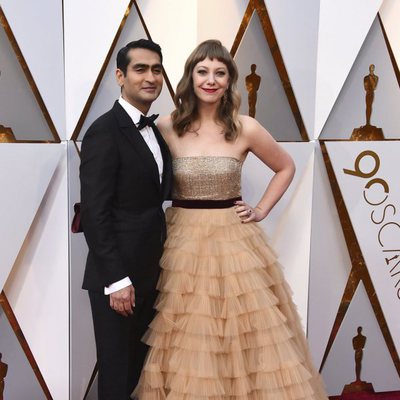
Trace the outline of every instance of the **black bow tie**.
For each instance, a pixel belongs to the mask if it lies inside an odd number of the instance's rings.
[[[137,125],[137,128],[140,130],[147,126],[148,126],[152,127],[154,124],[154,122],[159,115],[157,114],[152,114],[152,115],[148,117],[143,115],[140,116],[140,119]]]

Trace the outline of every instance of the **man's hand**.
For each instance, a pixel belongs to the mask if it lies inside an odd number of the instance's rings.
[[[112,293],[109,295],[110,301],[110,307],[120,314],[126,317],[127,316],[133,313],[133,309],[135,306],[135,291],[134,286],[131,285]]]

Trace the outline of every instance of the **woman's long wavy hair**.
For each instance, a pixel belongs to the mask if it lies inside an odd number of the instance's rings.
[[[212,60],[216,59],[226,65],[229,75],[229,85],[219,105],[217,113],[217,121],[221,123],[224,127],[224,133],[226,141],[234,141],[238,135],[241,127],[238,118],[238,113],[240,105],[240,95],[236,86],[238,78],[238,71],[236,65],[227,49],[217,40],[207,40],[198,45],[186,61],[183,76],[178,84],[174,101],[176,108],[172,115],[173,129],[177,132],[178,136],[182,136],[187,132],[192,130],[194,121],[198,120],[198,115],[197,98],[194,91],[192,74],[195,66],[200,62],[207,58]]]

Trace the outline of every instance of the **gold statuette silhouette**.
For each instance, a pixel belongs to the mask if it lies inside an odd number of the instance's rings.
[[[0,352],[0,400],[3,400],[4,390],[5,385],[5,381],[4,380],[7,374],[8,366],[8,365],[3,362],[2,361],[2,355]]]
[[[383,140],[384,138],[382,129],[370,124],[372,111],[372,106],[374,99],[374,93],[378,85],[379,77],[374,73],[375,69],[375,65],[371,64],[369,68],[369,74],[364,77],[364,88],[366,92],[365,98],[366,106],[366,125],[354,129],[351,136],[351,140],[356,141]]]
[[[357,334],[352,340],[353,348],[355,352],[355,370],[356,380],[346,385],[343,390],[343,394],[347,393],[360,392],[374,392],[373,385],[370,383],[361,380],[362,361],[363,357],[363,353],[367,338],[362,334],[362,328],[361,326],[357,328]]]
[[[251,67],[251,74],[245,77],[246,89],[248,92],[248,102],[249,108],[248,115],[254,118],[256,113],[257,92],[259,88],[261,80],[260,76],[256,74],[256,64],[252,64]]]
[[[16,142],[16,140],[11,128],[6,127],[2,125],[0,125],[0,143],[12,143]]]

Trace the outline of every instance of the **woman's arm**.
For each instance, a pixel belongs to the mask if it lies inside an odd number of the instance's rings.
[[[275,174],[269,183],[264,193],[256,206],[247,219],[242,222],[248,222],[252,220],[260,221],[266,217],[285,192],[292,181],[295,171],[295,165],[290,155],[274,139],[255,119],[245,116],[241,116],[243,139],[249,151],[255,154],[261,161],[275,172]],[[238,213],[246,212],[248,208],[245,203],[239,204],[237,209]]]

